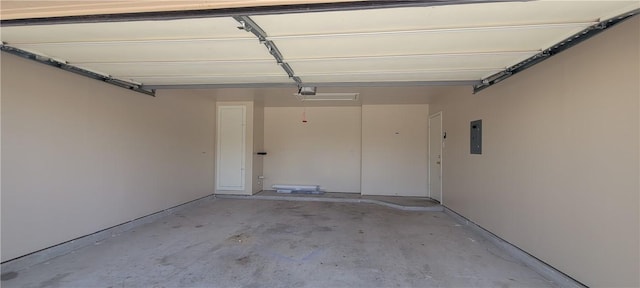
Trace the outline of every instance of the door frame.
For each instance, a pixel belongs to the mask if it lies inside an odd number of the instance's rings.
[[[443,137],[443,112],[439,111],[429,116],[428,123],[428,140],[429,138],[428,145],[429,143],[428,152],[428,157],[429,161],[428,163],[429,167],[428,172],[429,170],[428,179],[428,192],[429,197],[433,199],[432,195],[431,186],[432,181],[431,176],[432,172],[431,161],[432,153],[431,140],[432,118],[440,116],[440,128],[439,126],[440,134],[440,140],[441,142],[439,154],[440,156],[440,163],[439,167],[440,171],[440,195],[439,200],[441,205],[444,205],[443,192],[443,179],[442,175],[443,171],[442,166],[443,168],[443,152],[442,154],[444,144]]]

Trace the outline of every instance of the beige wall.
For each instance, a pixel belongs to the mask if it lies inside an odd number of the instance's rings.
[[[635,18],[475,95],[467,87],[436,98],[430,112],[444,110],[443,125],[447,134],[443,167],[444,204],[494,233],[589,286],[602,287],[638,287],[640,266],[639,164],[640,32],[640,18]],[[469,155],[469,120],[483,119],[483,155]]]
[[[331,192],[360,192],[361,134],[361,107],[307,107],[306,112],[308,123],[302,123],[303,107],[266,107],[264,118],[264,147],[268,155],[264,157],[264,163],[265,189],[271,189],[272,184],[298,184],[321,185],[321,188]]]
[[[2,70],[4,69],[0,69],[0,247],[2,247],[2,231],[1,227],[3,211],[2,213],[2,175],[2,155],[1,150],[2,152],[2,140],[1,142],[2,136],[2,119],[1,115],[2,107],[2,91],[1,87],[2,79]],[[0,250],[0,261],[2,261],[6,258],[3,258],[1,248]],[[0,67],[2,67],[2,57],[0,57]]]
[[[421,196],[425,198],[428,194],[428,124],[429,104],[417,104],[415,105],[363,105],[362,113],[362,194],[371,195]]]
[[[215,100],[209,94],[192,91],[160,91],[157,98],[151,97],[2,53],[2,176],[2,262],[10,259],[186,202],[212,193],[214,186],[214,148]]]

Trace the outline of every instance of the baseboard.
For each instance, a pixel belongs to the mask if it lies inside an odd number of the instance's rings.
[[[185,209],[191,208],[212,200],[216,197],[212,194],[154,213],[105,229],[43,249],[20,257],[3,262],[0,265],[2,273],[22,270],[36,264],[42,263],[54,258],[64,255],[81,248],[92,245],[97,242],[113,237],[113,236],[154,221],[161,218],[175,213]]]
[[[552,281],[560,287],[570,287],[583,288],[587,286],[574,279],[523,250],[499,237],[461,215],[445,206],[443,212],[452,217],[458,223],[465,226],[489,241],[506,252],[511,256],[519,260],[527,266],[547,279]]]

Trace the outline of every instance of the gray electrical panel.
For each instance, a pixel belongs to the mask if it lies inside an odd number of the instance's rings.
[[[473,154],[482,154],[482,120],[476,120],[470,122],[470,153]]]

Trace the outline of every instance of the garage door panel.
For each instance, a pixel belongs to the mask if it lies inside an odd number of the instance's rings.
[[[475,27],[559,23],[593,22],[603,18],[603,11],[617,11],[621,12],[636,9],[638,4],[631,1],[575,1],[523,1],[521,2],[511,2],[432,6],[428,7],[416,7],[351,11],[307,13],[302,13],[283,15],[274,15],[254,16],[255,21],[271,36],[300,35],[337,33],[387,31],[428,29],[439,28]],[[618,14],[610,13],[609,18]],[[292,25],[282,25],[288,22]]]
[[[542,49],[584,29],[582,26],[559,26],[551,28],[534,28],[475,30],[465,30],[452,32],[434,31],[407,33],[370,34],[336,36],[310,37],[293,37],[271,38],[277,43],[280,50],[288,61],[303,58],[345,57],[425,54],[490,52],[536,50]]]
[[[222,40],[184,41],[153,41],[119,42],[90,43],[48,44],[16,45],[17,48],[26,49],[39,52],[45,55],[70,62],[116,62],[139,61],[161,61],[169,59],[176,61],[211,60],[269,60],[273,59],[266,50],[265,46],[257,45],[256,39],[242,39],[240,40]]]
[[[441,81],[469,81],[478,80],[484,77],[491,75],[501,70],[459,70],[457,71],[419,71],[405,72],[383,73],[347,73],[319,74],[301,75],[302,81],[313,83],[327,83],[350,82],[418,82]]]
[[[609,27],[640,7],[640,1],[566,1],[541,0],[537,1],[505,1],[448,5],[452,2],[415,3],[415,7],[393,8],[374,7],[376,3],[360,3],[362,10],[329,11],[307,10],[301,13],[288,13],[289,9],[277,11],[270,15],[252,15],[252,10],[230,17],[229,11],[200,11],[195,14],[174,14],[114,15],[85,18],[43,19],[26,19],[16,22],[3,22],[0,35],[3,45],[3,51],[96,78],[91,72],[153,85],[290,83],[299,76],[304,82],[471,81],[475,82],[552,48],[551,56],[569,45],[552,47],[570,37],[577,42],[587,39],[577,34],[602,21],[619,16],[605,25]],[[410,0],[400,5],[412,5]]]
[[[445,70],[450,69],[491,69],[508,67],[512,63],[518,62],[534,55],[537,51],[497,54],[472,54],[450,55],[422,55],[412,56],[378,57],[350,58],[297,60],[288,61],[292,68],[299,74],[354,72],[364,72],[403,71],[421,69]]]
[[[80,63],[76,66],[94,71],[109,71],[110,75],[117,76],[125,75],[132,76],[138,76],[153,75],[160,76],[183,75],[217,75],[250,73],[257,74],[280,74],[284,73],[274,60],[265,60],[263,61],[203,61],[181,62],[142,62],[120,63]]]
[[[294,86],[294,82],[283,72],[282,75],[213,75],[209,76],[205,75],[167,76],[130,77],[130,79],[136,82],[143,83],[146,85],[189,85],[224,84],[269,83],[290,83]]]
[[[109,41],[138,40],[181,39],[212,39],[247,38],[247,33],[236,28],[238,24],[233,18],[226,17],[222,18],[207,18],[154,21],[143,21],[96,23],[61,24],[37,26],[37,30],[30,26],[2,27],[2,40],[12,45],[34,43],[69,42],[86,42]]]

